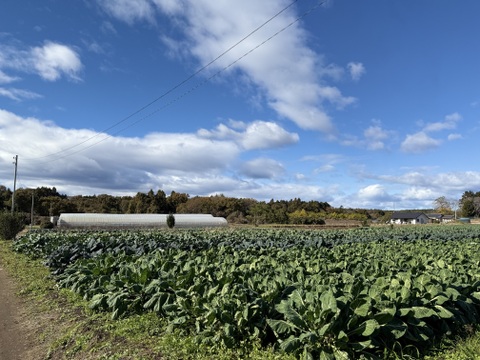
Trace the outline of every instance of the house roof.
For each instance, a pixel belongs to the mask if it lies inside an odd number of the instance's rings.
[[[396,212],[392,214],[391,218],[394,219],[416,219],[422,215],[427,216],[422,212]]]
[[[430,218],[433,219],[437,219],[439,220],[444,216],[440,213],[427,213],[429,214],[425,214]]]

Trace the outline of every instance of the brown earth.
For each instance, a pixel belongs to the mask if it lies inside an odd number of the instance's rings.
[[[37,330],[34,322],[30,321],[27,314],[23,300],[16,294],[17,290],[14,283],[5,270],[0,261],[0,360],[30,360],[39,359],[34,356],[37,352],[39,342],[36,335]]]

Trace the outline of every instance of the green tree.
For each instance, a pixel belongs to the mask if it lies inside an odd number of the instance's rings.
[[[10,209],[11,207],[11,203],[12,191],[4,186],[2,185],[0,185],[0,211]]]
[[[23,215],[19,213],[12,213],[7,211],[3,211],[5,212],[0,213],[0,238],[6,240],[10,240],[14,239],[17,234],[25,227],[25,219]]]
[[[171,213],[170,212],[166,219],[166,221],[168,228],[172,229],[175,225],[175,218],[173,214]]]
[[[480,217],[480,191],[478,192],[469,191],[465,191],[461,198],[459,202],[462,216],[467,217]]]
[[[178,193],[174,191],[172,191],[170,195],[167,199],[168,208],[168,212],[176,213],[177,211],[176,210],[179,205],[184,203],[188,201],[189,195],[184,193]]]

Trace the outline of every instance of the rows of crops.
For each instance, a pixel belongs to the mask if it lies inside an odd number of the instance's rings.
[[[306,358],[367,358],[382,357],[387,350],[424,351],[444,336],[453,334],[459,327],[480,321],[480,228],[473,226],[453,226],[449,227],[419,227],[364,229],[345,231],[251,230],[204,230],[145,232],[53,232],[31,233],[15,242],[14,248],[34,258],[42,258],[55,275],[59,285],[77,292],[87,299],[92,309],[111,312],[114,318],[152,310],[168,322],[168,327],[196,337],[198,341],[216,346],[245,346],[256,340]]]

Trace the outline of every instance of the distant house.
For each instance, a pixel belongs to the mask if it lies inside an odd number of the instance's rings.
[[[394,212],[391,217],[390,223],[395,224],[426,224],[430,222],[429,218],[425,213],[421,212]]]
[[[444,216],[442,214],[438,213],[428,213],[430,214],[426,214],[429,219],[431,223],[441,223]]]
[[[455,221],[455,219],[454,215],[444,215],[442,218],[442,223],[447,223]]]

